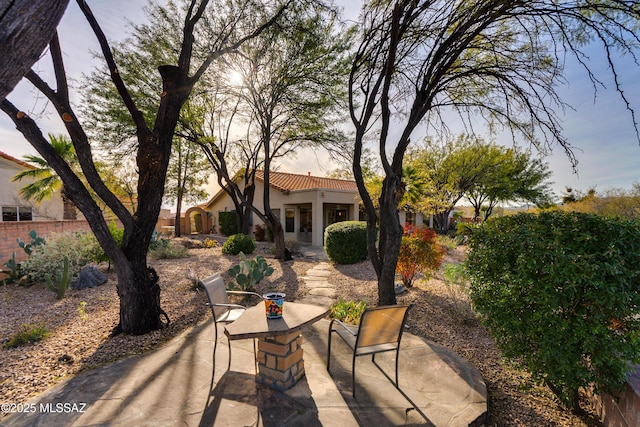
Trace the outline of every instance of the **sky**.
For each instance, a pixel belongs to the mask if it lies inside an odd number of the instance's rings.
[[[577,171],[573,170],[568,158],[560,147],[555,147],[550,155],[545,158],[552,173],[553,188],[557,196],[561,196],[566,187],[585,191],[593,186],[598,192],[613,188],[630,189],[633,182],[640,182],[640,147],[631,116],[614,88],[614,82],[607,78],[602,78],[606,88],[598,87],[595,93],[593,85],[577,64],[569,62],[565,76],[568,84],[558,89],[561,96],[572,107],[560,113],[565,137],[573,147],[578,161]],[[71,2],[58,29],[65,57],[68,76],[72,79],[79,79],[82,73],[89,73],[96,60],[89,52],[99,50],[94,36],[75,2]],[[142,9],[147,0],[94,0],[89,3],[108,38],[112,41],[122,40],[126,35],[128,21],[140,22],[145,18]],[[336,167],[323,152],[302,152],[281,162],[280,171],[323,176]],[[35,150],[24,139],[6,115],[0,112],[0,150],[18,158],[26,154],[35,154]],[[627,59],[622,59],[622,86],[631,104],[638,110],[638,122],[640,119],[640,70]],[[29,83],[23,81],[7,98],[19,107],[33,115],[42,112],[46,104],[42,98],[36,96]],[[64,129],[56,115],[44,113],[39,119],[43,132],[62,133]],[[344,9],[346,17],[356,20],[361,2],[357,0],[336,0]],[[601,71],[602,76],[607,76],[607,65],[602,56],[594,52],[588,59],[590,67]],[[35,70],[46,72],[49,68],[49,63],[44,61],[35,65]],[[498,142],[511,146],[512,142],[506,135],[498,136]],[[412,139],[417,140],[427,135],[418,133]],[[80,101],[76,96],[72,101]]]

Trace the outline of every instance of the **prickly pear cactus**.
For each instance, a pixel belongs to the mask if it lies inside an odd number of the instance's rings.
[[[247,259],[244,253],[240,252],[239,255],[240,259],[239,263],[231,267],[228,271],[231,277],[235,279],[235,283],[231,281],[228,286],[230,290],[255,291],[254,287],[264,278],[271,275],[274,271],[274,270],[266,261],[264,257],[259,255],[253,260],[247,260]]]

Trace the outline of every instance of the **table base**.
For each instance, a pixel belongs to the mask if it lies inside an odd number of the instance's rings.
[[[258,341],[258,352],[257,356],[258,364],[258,373],[256,377],[256,381],[275,389],[283,391],[289,389],[299,381],[304,375],[304,371],[303,350],[301,346],[302,338],[298,330],[289,334],[266,338],[260,338]]]

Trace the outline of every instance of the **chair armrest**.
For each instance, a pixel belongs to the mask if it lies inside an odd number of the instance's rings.
[[[263,296],[255,292],[245,291],[240,291],[226,290],[227,294],[233,294],[250,295],[254,295],[259,297],[263,300]]]
[[[212,304],[208,303],[205,304],[209,307],[218,307],[237,308],[246,310],[246,307],[243,306],[238,304],[234,304],[216,303]]]

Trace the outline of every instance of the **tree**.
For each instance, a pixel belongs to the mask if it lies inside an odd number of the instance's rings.
[[[136,128],[136,165],[138,172],[137,194],[138,200],[136,211],[132,214],[108,188],[96,170],[90,141],[71,105],[61,46],[56,36],[49,45],[56,83],[55,90],[34,71],[29,71],[26,77],[52,104],[66,128],[72,141],[85,177],[92,191],[108,205],[124,226],[122,245],[117,245],[111,235],[106,221],[88,188],[43,136],[36,122],[7,99],[0,104],[1,109],[14,121],[17,128],[59,175],[71,200],[83,213],[100,244],[113,263],[118,279],[118,294],[120,298],[120,317],[117,331],[133,334],[142,334],[163,326],[169,319],[160,306],[160,289],[156,272],[147,267],[146,256],[161,207],[165,181],[175,129],[181,109],[189,97],[194,86],[212,62],[237,49],[245,42],[258,35],[276,21],[292,0],[278,6],[267,21],[246,23],[248,28],[240,28],[238,23],[243,21],[245,10],[263,6],[247,0],[239,3],[215,2],[220,34],[219,39],[202,41],[208,48],[204,57],[193,57],[199,25],[212,22],[203,18],[210,1],[184,1],[181,17],[167,15],[167,19],[183,19],[182,38],[174,65],[160,65],[158,69],[162,82],[159,104],[152,124],[142,113],[121,76],[108,41],[86,1],[76,0],[98,39],[103,57],[108,65],[111,79]]]
[[[67,7],[69,0],[14,0],[0,5],[0,101],[4,100],[9,93],[40,57],[54,35],[57,26]]]
[[[34,199],[38,203],[44,200],[52,197],[55,192],[60,191],[63,203],[63,219],[68,220],[76,220],[76,209],[69,199],[65,191],[63,183],[60,178],[45,160],[41,157],[33,155],[24,155],[24,160],[34,165],[35,169],[28,169],[18,173],[11,178],[13,182],[21,181],[26,178],[34,181],[21,188],[20,193],[26,200]],[[49,139],[52,147],[58,155],[62,158],[78,173],[80,173],[76,153],[71,141],[66,137],[49,134]]]
[[[198,146],[188,141],[181,138],[176,138],[173,145],[172,159],[167,172],[167,179],[164,200],[169,203],[176,202],[175,230],[175,236],[181,236],[180,220],[183,203],[194,203],[207,197],[208,193],[202,188],[206,183],[210,170],[206,161],[202,158],[200,150]],[[190,233],[190,229],[185,231]]]
[[[145,119],[150,122],[154,120],[159,104],[156,94],[162,92],[161,82],[147,71],[167,62],[177,61],[177,53],[183,37],[180,20],[167,20],[167,16],[180,16],[185,13],[185,1],[168,3],[162,6],[155,4],[146,10],[150,21],[131,25],[131,35],[124,41],[113,46],[114,57],[119,63],[119,74],[127,85]],[[111,164],[128,163],[135,153],[137,129],[111,80],[108,67],[101,67],[85,77],[84,104],[80,107],[89,124],[90,134]],[[176,202],[175,219],[175,236],[181,236],[181,217],[183,201],[197,201],[207,196],[201,186],[206,183],[207,166],[201,161],[200,150],[193,150],[195,145],[186,138],[181,126],[193,100],[193,96],[185,104],[181,112],[173,144],[173,150],[165,188],[164,200],[168,203]],[[219,21],[210,10],[205,13],[207,23],[198,32],[198,40],[211,40],[223,36],[211,22]],[[207,83],[210,67],[196,84],[195,97],[199,97]],[[203,43],[196,41],[193,55],[197,58],[206,58],[206,47]]]
[[[335,131],[337,101],[343,96],[346,71],[344,56],[346,50],[345,37],[334,34],[335,12],[320,2],[303,3],[285,12],[278,27],[265,32],[208,70],[202,77],[193,96],[185,105],[181,113],[176,135],[199,146],[216,173],[219,185],[231,198],[237,214],[238,231],[249,235],[252,212],[268,223],[266,209],[254,206],[256,170],[263,169],[268,182],[268,168],[264,162],[292,155],[302,146],[328,144],[342,136]],[[179,13],[174,6],[168,5],[165,12],[152,13],[152,24],[135,26],[132,39],[120,45],[117,54],[124,59],[127,68],[121,72],[141,93],[150,94],[157,90],[144,71],[160,58],[171,57],[181,33],[172,26],[163,23],[166,15]],[[126,141],[135,131],[113,95],[107,89],[110,83],[103,74],[94,74],[91,79],[101,83],[89,93],[88,112],[100,126],[95,126],[96,134],[118,154],[130,151],[131,144]],[[254,9],[247,20],[258,22],[265,19],[264,12]],[[276,238],[277,256],[284,257],[284,237]],[[264,154],[266,133],[271,139],[270,156]],[[271,215],[273,229],[277,227],[275,215]],[[216,37],[209,31],[204,31],[207,38]],[[272,116],[265,125],[264,115]],[[271,128],[266,132],[261,131],[260,126]],[[155,108],[152,102],[144,111]]]
[[[584,196],[581,191],[571,191],[570,195],[577,196],[573,201],[569,202],[565,200],[565,204],[559,208],[564,211],[590,213],[608,217],[620,217],[630,219],[640,219],[640,187],[638,183],[634,183],[631,190],[617,188],[613,188],[600,192],[596,192],[595,188],[589,188]]]
[[[292,155],[300,147],[317,146],[328,147],[335,142],[345,140],[338,128],[341,117],[339,108],[345,97],[344,86],[346,76],[350,31],[336,34],[336,16],[332,10],[321,7],[306,9],[294,6],[285,16],[287,24],[271,28],[239,49],[239,54],[230,58],[231,69],[241,75],[242,84],[235,86],[235,94],[246,107],[248,114],[245,118],[247,125],[245,153],[253,165],[262,163],[264,186],[262,212],[254,206],[249,207],[272,229],[275,246],[275,256],[279,259],[290,258],[284,245],[284,234],[280,220],[271,209],[269,173],[278,158]],[[251,173],[247,167],[244,174]]]
[[[214,72],[207,90],[202,92],[186,106],[180,124],[179,133],[181,137],[198,145],[216,174],[218,185],[228,194],[234,205],[236,216],[236,225],[238,232],[246,235],[250,234],[250,221],[255,193],[255,174],[263,165],[260,155],[260,146],[252,143],[248,137],[243,138],[232,133],[233,127],[242,127],[242,121],[238,121],[239,109],[241,109],[242,100],[230,93],[225,92],[225,88],[230,86],[224,82],[229,73]]]
[[[551,203],[552,193],[548,179],[551,175],[547,164],[538,159],[532,159],[530,153],[520,153],[515,150],[497,146],[492,146],[489,153],[496,153],[485,156],[481,159],[489,164],[486,172],[472,188],[466,192],[465,197],[474,207],[474,220],[479,221],[482,210],[484,213],[483,220],[489,219],[497,203],[512,202],[525,202],[534,204],[540,207],[546,207]]]
[[[598,42],[605,52],[619,94],[629,110],[637,134],[638,128],[633,111],[619,83],[616,61],[611,52],[620,50],[634,55],[639,1],[615,1],[587,2],[570,0],[559,3],[551,0],[517,1],[480,0],[474,1],[399,0],[366,2],[360,20],[360,40],[351,68],[349,88],[351,118],[355,128],[354,174],[367,217],[370,257],[378,278],[379,304],[395,304],[394,276],[402,232],[396,205],[402,198],[402,174],[404,157],[414,132],[426,120],[428,126],[446,129],[443,118],[448,111],[457,112],[470,129],[474,129],[472,119],[480,115],[494,129],[502,125],[540,147],[558,143],[574,161],[570,143],[563,137],[556,109],[565,106],[556,89],[563,80],[563,61],[570,56],[575,57],[595,84],[600,84],[586,61],[585,46]],[[360,163],[365,141],[372,130],[377,132],[377,143],[385,176],[378,214],[364,184]]]
[[[466,194],[477,186],[492,173],[499,158],[499,150],[496,146],[486,143],[479,138],[475,138],[469,135],[460,135],[454,140],[439,143],[431,141],[427,141],[423,149],[412,152],[409,161],[421,174],[426,190],[419,204],[419,210],[433,214],[435,227],[439,233],[444,234],[449,230],[449,216],[457,204]]]

